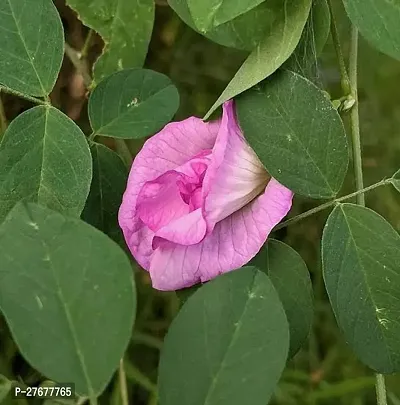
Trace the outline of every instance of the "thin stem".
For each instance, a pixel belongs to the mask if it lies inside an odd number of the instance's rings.
[[[46,100],[42,100],[32,96],[27,95],[18,91],[12,89],[2,85],[0,85],[0,91],[4,92],[5,93],[11,94],[18,97],[32,102],[36,104],[46,105],[50,105],[50,102]]]
[[[128,146],[125,139],[115,139],[116,149],[118,153],[121,157],[127,166],[130,167],[132,163],[132,155]]]
[[[344,96],[350,95],[351,91],[350,80],[347,72],[346,65],[343,55],[340,42],[336,19],[334,14],[332,0],[328,0],[328,4],[330,12],[331,18],[331,34],[339,65],[340,72],[341,76],[341,85]]]
[[[376,389],[377,403],[379,405],[387,405],[387,399],[386,392],[385,379],[383,375],[381,374],[376,374],[376,381],[375,385]]]
[[[3,135],[7,128],[7,118],[5,112],[4,107],[1,96],[1,91],[0,94],[0,137]]]
[[[123,359],[120,360],[119,371],[119,382],[121,398],[122,405],[129,405],[128,393],[126,376]]]
[[[82,58],[82,54],[74,49],[69,44],[65,43],[65,53],[67,56],[71,61],[75,68],[78,73],[82,75],[84,83],[87,89],[88,88],[89,88],[92,82],[91,75],[90,77],[89,71],[86,60]]]
[[[351,130],[353,154],[353,161],[355,176],[356,190],[360,190],[363,189],[363,178],[362,159],[360,133],[358,98],[357,68],[358,64],[358,29],[352,24],[351,33],[350,52],[349,65],[350,83],[352,95],[355,103],[351,111]],[[377,405],[386,405],[387,403],[385,381],[383,374],[375,374],[376,382]],[[365,206],[365,199],[364,194],[357,195],[357,204],[361,206]]]
[[[150,397],[148,404],[149,405],[157,405],[158,399],[158,398],[157,394],[151,394]]]
[[[94,397],[91,397],[89,401],[90,401],[90,405],[98,405],[97,397],[96,396],[92,396]]]
[[[81,54],[81,59],[85,59],[87,56],[88,52],[90,48],[94,33],[95,32],[91,29],[90,29],[86,38],[80,54]]]
[[[349,199],[353,198],[370,191],[383,185],[391,184],[391,179],[386,179],[381,181],[360,190],[358,190],[352,193],[333,200],[327,202],[298,215],[283,222],[274,228],[273,230],[276,231],[298,222],[321,211],[326,209],[336,204]]]
[[[151,380],[132,364],[126,361],[125,365],[125,369],[126,375],[128,379],[133,381],[154,395],[157,395],[157,387]]]
[[[158,338],[148,334],[140,332],[134,332],[132,337],[132,341],[136,344],[142,344],[149,347],[159,350],[161,350],[163,344],[162,340],[158,339]]]
[[[350,71],[350,83],[352,95],[355,101],[355,103],[351,111],[351,131],[353,155],[353,161],[356,186],[356,190],[359,190],[363,188],[363,177],[362,164],[361,145],[360,136],[359,113],[358,102],[357,79],[358,42],[358,32],[356,27],[352,25],[351,35],[350,54],[349,73]],[[357,195],[357,204],[365,206],[365,199],[364,194]]]

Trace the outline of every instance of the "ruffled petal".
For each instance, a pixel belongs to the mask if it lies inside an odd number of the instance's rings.
[[[147,141],[136,157],[132,165],[126,189],[119,212],[119,224],[122,229],[127,243],[133,255],[142,267],[148,269],[150,264],[150,257],[152,253],[152,240],[155,233],[147,228],[136,212],[137,197],[145,182],[152,181],[169,170],[173,170],[189,161],[190,159],[211,149],[214,145],[220,124],[220,121],[206,123],[194,116],[183,121],[168,124],[162,130]]]
[[[281,221],[291,208],[293,193],[285,187],[272,178],[265,189],[264,193],[243,208],[216,224],[212,233],[204,238],[200,243],[188,246],[167,243],[157,248],[151,260],[150,271],[153,287],[160,290],[174,290],[188,287],[199,282],[205,282],[223,273],[243,266],[255,256],[265,242],[269,234],[275,225]]]

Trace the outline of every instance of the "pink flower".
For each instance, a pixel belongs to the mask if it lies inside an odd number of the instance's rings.
[[[175,290],[210,280],[222,273],[241,267],[257,254],[274,226],[287,214],[291,206],[293,193],[274,179],[270,177],[252,149],[246,142],[236,121],[233,102],[229,101],[224,106],[223,116],[221,120],[206,123],[194,116],[181,122],[172,122],[146,142],[134,160],[119,213],[119,223],[123,231],[127,244],[138,263],[150,273],[153,287],[160,290]]]

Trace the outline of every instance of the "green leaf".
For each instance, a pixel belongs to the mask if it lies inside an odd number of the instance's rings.
[[[77,219],[63,215],[32,203],[19,203],[10,213],[0,228],[0,306],[14,339],[22,354],[31,365],[48,378],[57,382],[74,382],[78,394],[92,397],[101,393],[112,376],[129,342],[135,312],[136,300],[130,262],[121,249],[101,232]]]
[[[265,0],[205,0],[201,1],[195,0],[186,0],[192,18],[196,26],[201,32],[205,32],[212,28],[232,20],[240,15],[249,11],[257,6]]]
[[[301,35],[309,14],[311,6],[311,0],[272,0],[267,3],[272,11],[274,10],[275,19],[273,20],[265,37],[253,51],[246,60],[237,72],[226,88],[205,116],[207,118],[221,105],[226,101],[233,98],[248,89],[254,86],[272,74],[287,60],[294,50],[299,42]]]
[[[8,396],[12,388],[12,381],[11,381],[4,376],[2,375],[0,375],[0,403]]]
[[[64,38],[63,30],[60,18],[52,0],[1,0],[0,5],[0,83],[23,93],[34,96],[47,96],[51,91],[57,78],[63,58]]]
[[[94,143],[91,148],[93,163],[93,177],[89,195],[81,218],[105,233],[117,242],[122,241],[121,232],[118,223],[118,212],[126,186],[126,182],[128,173],[125,165],[118,154],[117,154],[102,144]]]
[[[92,165],[89,147],[83,133],[75,123],[57,109],[47,106],[38,106],[25,112],[12,121],[4,135],[0,148],[0,223],[13,206],[19,201],[32,201],[69,215],[79,216],[83,210],[90,186],[92,171]]]
[[[328,5],[326,0],[314,0],[307,23],[303,31],[302,36],[298,45],[293,53],[283,66],[285,69],[294,71],[312,80],[318,75],[317,57],[320,55],[327,41],[330,31],[330,14]]]
[[[345,131],[340,117],[322,91],[309,81],[295,73],[287,71],[280,71],[258,86],[238,97],[236,105],[240,124],[247,139],[271,175],[296,193],[315,198],[333,198],[340,189],[348,167],[348,147]]]
[[[265,405],[271,396],[285,365],[289,343],[288,325],[283,307],[273,286],[265,274],[252,267],[246,267],[220,276],[198,289],[185,303],[172,324],[165,339],[161,355],[159,371],[159,382],[160,404],[165,405],[241,405],[249,403],[250,398],[252,405]]]
[[[177,110],[179,105],[179,93],[168,77],[162,74],[147,69],[129,69],[114,74],[101,82],[92,93],[89,100],[89,116],[92,128],[95,134],[105,136],[120,138],[143,138],[154,134],[170,121]]]
[[[175,291],[176,294],[182,306],[199,288],[203,285],[200,283],[190,287],[186,288]]]
[[[347,341],[362,362],[380,373],[388,374],[400,371],[400,301],[399,297],[400,285],[400,237],[386,220],[370,209],[350,204],[343,204],[336,207],[330,215],[323,232],[322,247],[323,273],[328,294],[338,323]]]
[[[123,69],[143,66],[147,52],[152,32],[154,19],[154,0],[67,0],[67,4],[77,12],[83,23],[100,34],[106,44],[103,53],[94,66],[94,78],[96,83],[100,82],[103,78],[115,72]]]
[[[207,32],[202,34],[213,41],[224,46],[250,51],[252,51],[258,44],[269,32],[278,12],[278,8],[274,7],[273,3],[264,1],[258,6],[230,21],[212,29]],[[195,30],[197,29],[193,20],[186,0],[168,0],[169,4],[185,23]]]
[[[270,238],[267,243],[250,263],[264,272],[268,275],[276,290],[283,305],[289,323],[290,339],[290,348],[289,352],[290,358],[294,356],[305,342],[309,334],[313,318],[313,297],[311,279],[306,265],[302,258],[294,249],[282,242]]]
[[[400,170],[396,172],[391,179],[391,182],[394,187],[400,192]]]
[[[347,12],[353,24],[355,24],[362,35],[376,48],[394,58],[400,60],[400,4],[399,0],[343,0]]]

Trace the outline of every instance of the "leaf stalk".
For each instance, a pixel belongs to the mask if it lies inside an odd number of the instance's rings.
[[[31,102],[37,104],[43,105],[50,106],[50,102],[48,101],[48,97],[46,97],[46,100],[42,100],[38,98],[28,95],[0,84],[0,93],[2,90],[2,92],[13,95]]]
[[[274,228],[273,231],[276,231],[298,222],[304,219],[317,213],[333,206],[339,203],[368,192],[377,188],[381,186],[391,184],[393,179],[384,179],[380,181],[360,190],[358,190],[352,193],[333,200],[327,202],[300,214],[281,223]]]

